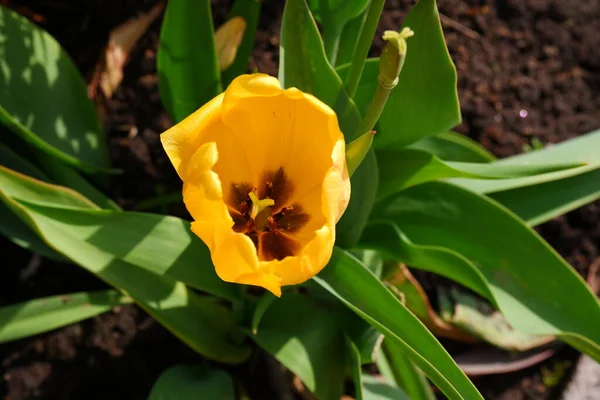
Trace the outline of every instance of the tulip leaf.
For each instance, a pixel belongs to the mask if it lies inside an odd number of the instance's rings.
[[[403,391],[399,388],[389,383],[380,377],[369,375],[363,375],[362,379],[363,381],[363,400],[417,400],[412,398],[411,398]]]
[[[490,197],[497,201],[512,211],[531,226],[535,226],[596,200],[600,199],[600,166],[595,169],[567,178],[499,192],[491,193]]]
[[[408,47],[405,62],[399,77],[399,83],[392,91],[376,127],[377,133],[374,144],[376,148],[397,148],[406,146],[423,138],[445,132],[459,124],[461,119],[456,84],[457,79],[456,70],[449,55],[443,35],[435,0],[421,0],[415,4],[404,21],[402,27],[409,27],[416,33],[407,41]],[[376,90],[379,67],[379,58],[367,60],[354,99],[359,109],[363,113]],[[343,79],[348,72],[349,64],[337,68]]]
[[[460,177],[494,179],[509,178],[537,175],[579,167],[582,163],[572,163],[556,162],[540,164],[531,164],[527,163],[519,164],[483,163],[445,162],[434,155],[423,150],[411,149],[391,149],[376,151],[379,175],[378,200],[403,189],[430,181],[455,177]]]
[[[336,225],[336,245],[345,248],[351,248],[357,243],[366,224],[377,194],[378,184],[378,169],[377,162],[374,151],[371,149],[367,154],[351,178],[351,190],[352,192],[348,206],[342,217]]]
[[[320,399],[339,399],[343,392],[344,375],[345,345],[344,336],[334,316],[326,309],[316,301],[306,296],[287,292],[283,297],[275,301],[268,309],[264,315],[257,333],[253,338],[260,346],[272,354],[284,365],[300,378],[306,386],[312,392]]]
[[[348,350],[350,363],[350,369],[351,369],[354,386],[355,394],[355,400],[364,400],[363,389],[362,372],[362,368],[361,355],[359,350],[352,340],[346,336],[346,346]]]
[[[221,80],[215,47],[213,26],[210,0],[179,0],[168,2],[166,8],[160,36],[160,41],[157,57],[157,66],[159,77],[159,92],[163,104],[175,122],[180,122],[222,91]]]
[[[327,60],[321,39],[315,22],[306,3],[306,0],[287,0],[284,9],[280,39],[280,56],[279,79],[284,88],[295,87],[301,90],[314,95],[336,111],[342,131],[347,142],[351,140],[360,121],[360,116],[355,105],[345,91],[342,81],[335,70]]]
[[[522,178],[506,179],[494,181],[473,179],[453,179],[449,181],[477,193],[493,193],[567,178],[594,170],[600,166],[600,154],[598,150],[600,146],[600,130],[596,130],[585,135],[554,145],[549,146],[543,149],[513,156],[498,160],[497,164],[509,165],[520,164],[536,164],[551,163],[557,160],[566,163],[581,163],[585,165],[579,168]]]
[[[65,261],[65,258],[50,247],[24,222],[9,208],[2,202],[0,202],[0,214],[1,218],[0,229],[0,234],[6,237],[14,243],[32,252],[47,258],[59,261]]]
[[[368,7],[357,17],[349,21],[344,25],[340,40],[336,62],[336,65],[342,65],[351,62],[353,54],[354,54],[367,15]]]
[[[384,340],[383,349],[397,385],[404,390],[411,400],[435,400],[436,398],[425,376],[404,354],[401,348],[391,341]]]
[[[262,2],[260,1],[236,0],[231,9],[229,16],[231,18],[238,16],[243,18],[246,23],[246,27],[242,41],[237,51],[236,57],[232,65],[224,71],[221,72],[223,88],[225,88],[238,76],[247,72],[249,61],[253,51],[260,14],[260,10]]]
[[[451,131],[432,136],[426,137],[408,146],[410,148],[422,150],[429,152],[445,161],[451,161],[477,163],[484,163],[496,160],[496,158],[486,149],[477,142],[462,134]]]
[[[385,335],[386,339],[394,342],[431,380],[450,399],[483,399],[477,390],[433,335],[377,278],[369,269],[345,251],[335,248],[331,261],[321,273],[313,279]]]
[[[204,365],[176,365],[168,369],[162,373],[154,384],[147,400],[194,400],[199,399],[234,400],[236,399],[234,383],[229,374],[222,370],[214,369]]]
[[[38,334],[78,322],[110,310],[117,305],[130,303],[131,299],[113,290],[75,293],[36,299],[17,304],[6,306],[0,308],[0,343],[11,341]]]
[[[0,88],[0,124],[6,127],[35,147],[57,159],[81,170],[93,172],[108,169],[108,156],[103,130],[94,106],[88,97],[85,83],[76,67],[57,41],[46,32],[15,12],[0,5]]]
[[[220,304],[216,297],[202,296],[170,277],[154,274],[120,258],[149,259],[148,255],[134,256],[132,250],[141,245],[137,252],[148,251],[146,238],[154,236],[146,229],[156,227],[147,223],[139,231],[110,233],[112,238],[106,237],[102,226],[87,225],[90,221],[76,218],[81,215],[106,214],[120,214],[115,211],[97,210],[92,203],[83,201],[81,196],[67,189],[42,183],[0,167],[0,200],[40,235],[43,240],[55,250],[116,288],[128,294],[147,312],[193,349],[208,358],[224,362],[236,363],[244,361],[251,353],[248,347],[231,341],[237,330],[230,310]],[[121,253],[110,253],[97,245],[111,242]],[[169,253],[158,262],[169,259],[173,262],[174,253]],[[197,268],[200,260],[195,260],[198,274],[212,270]],[[185,225],[180,221],[180,228]],[[161,236],[157,241],[164,241]],[[160,226],[156,229],[161,232]]]
[[[598,300],[579,275],[541,238],[512,213],[494,201],[448,183],[431,182],[404,190],[376,204],[371,219],[382,221],[392,221],[413,241],[420,245],[435,246],[452,250],[470,260],[486,283],[493,297],[492,303],[496,304],[514,328],[525,333],[540,335],[554,335],[600,361],[600,334],[594,321],[600,320],[600,308]],[[389,253],[398,251],[390,246]]]
[[[324,47],[328,58],[333,66],[336,62],[344,28],[349,21],[358,17],[368,8],[370,0],[355,0],[351,1],[343,0],[319,0],[318,11],[321,17],[323,33],[323,37]]]

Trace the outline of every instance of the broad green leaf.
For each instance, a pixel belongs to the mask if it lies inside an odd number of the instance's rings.
[[[349,337],[346,336],[346,346],[349,354],[350,366],[355,392],[355,400],[364,400],[363,389],[362,372],[362,368],[361,355],[359,350]]]
[[[404,390],[411,400],[435,400],[435,396],[425,376],[404,354],[401,348],[391,341],[384,340],[383,347],[384,352],[389,363],[397,385]]]
[[[84,214],[86,210],[82,208],[61,208],[61,203],[40,205],[35,196],[44,196],[43,192],[52,190],[63,193],[53,197],[58,200],[62,200],[70,194],[67,189],[40,183],[40,191],[36,193],[33,180],[28,183],[29,187],[24,190],[20,182],[28,179],[0,166],[0,177],[5,178],[0,188],[0,199],[14,212],[38,233],[47,244],[57,251],[118,289],[128,294],[147,312],[193,349],[211,359],[230,363],[242,362],[249,356],[250,350],[247,346],[232,342],[232,338],[237,332],[230,310],[220,304],[218,298],[201,296],[181,283],[169,277],[157,275],[136,266],[96,246],[93,237],[83,238],[78,233],[86,231],[86,226],[80,227],[81,231],[77,232],[73,229],[78,221],[65,222],[54,218],[61,217],[62,211]],[[142,235],[136,238],[125,237],[125,245],[118,245],[122,251],[131,250],[146,237]],[[99,231],[96,242],[105,243],[106,239]],[[87,230],[88,234],[98,227],[91,226]],[[119,237],[112,237],[112,242],[119,242]],[[111,213],[111,211],[103,210],[97,213]],[[130,257],[136,259],[145,257],[136,257],[129,253]]]
[[[94,106],[87,96],[86,86],[78,70],[56,40],[46,32],[15,12],[0,5],[0,124],[5,126],[42,151],[81,170],[90,171],[104,170],[108,168],[108,158],[104,134]]]
[[[204,365],[177,365],[166,370],[162,373],[154,384],[147,400],[195,400],[199,399],[230,400],[236,400],[234,384],[233,380],[225,371],[214,369]]]
[[[363,388],[364,400],[413,400],[403,391],[380,377],[369,375],[363,375]]]
[[[378,164],[379,182],[377,198],[381,199],[398,191],[426,182],[455,177],[462,177],[492,179],[500,179],[536,175],[580,167],[581,163],[565,163],[557,162],[541,164],[515,164],[481,163],[449,162],[443,161],[436,156],[423,150],[411,149],[392,149],[388,150],[380,150],[376,152]]]
[[[366,224],[377,194],[378,184],[378,169],[377,162],[374,151],[370,150],[351,178],[351,188],[352,192],[348,206],[342,217],[336,225],[336,245],[345,248],[351,248],[357,243]]]
[[[59,186],[47,184],[10,171],[0,167],[0,187],[9,197],[25,203],[30,207],[34,205],[47,206],[38,210],[48,217],[52,218],[55,225],[100,250],[159,275],[166,275],[196,288],[227,299],[234,300],[238,297],[235,285],[226,283],[218,278],[214,270],[207,247],[192,233],[189,227],[190,223],[175,217],[144,213],[102,210],[81,195]]]
[[[345,91],[342,81],[326,58],[322,42],[315,22],[309,10],[305,0],[287,0],[284,9],[280,39],[280,56],[279,79],[284,88],[295,87],[301,90],[314,95],[335,110],[339,120],[341,129],[344,133],[347,142],[351,140],[360,121],[360,116],[356,107]]]
[[[377,250],[404,263],[413,267],[429,271],[455,281],[469,288],[494,303],[495,299],[484,276],[475,266],[473,262],[453,250],[438,246],[414,244],[394,223],[383,221],[378,221],[367,224],[358,246]]]
[[[600,198],[600,165],[599,167],[577,175],[562,179],[514,189],[492,193],[488,195],[512,211],[531,226],[540,224],[596,200]]]
[[[401,27],[410,27],[416,34],[407,41],[408,47],[405,62],[399,77],[399,83],[392,91],[376,127],[377,134],[374,142],[375,148],[400,148],[426,137],[446,132],[461,122],[456,85],[456,71],[445,44],[435,0],[421,0],[414,5]],[[359,109],[363,114],[377,87],[377,77],[379,69],[379,58],[367,60],[354,99]],[[349,64],[337,68],[343,78],[347,73]]]
[[[307,387],[320,399],[327,400],[340,398],[343,392],[344,375],[345,345],[344,336],[334,316],[315,300],[303,295],[291,293],[287,293],[269,307],[262,319],[258,332],[253,338],[260,346],[272,354],[284,365],[302,380]]]
[[[357,17],[347,22],[344,26],[339,42],[339,46],[336,61],[336,65],[340,65],[348,63],[352,60],[352,57],[357,45],[367,14],[368,7]]]
[[[18,154],[2,142],[0,142],[0,165],[40,180],[46,181],[50,180],[47,175],[27,159]],[[0,135],[10,134],[0,127]]]
[[[557,180],[571,177],[592,171],[600,167],[600,129],[584,135],[555,145],[548,146],[543,149],[514,156],[499,160],[495,163],[505,165],[512,164],[541,164],[554,162],[558,160],[565,163],[581,163],[586,165],[581,167],[532,177],[498,180],[499,181],[451,179],[451,182],[477,193],[493,193]]]
[[[322,24],[324,47],[328,58],[333,66],[336,62],[342,33],[347,23],[356,18],[369,6],[370,0],[355,0],[351,1],[343,0],[319,0],[319,12],[321,16]]]
[[[452,359],[442,346],[420,321],[409,311],[402,304],[369,270],[356,259],[341,249],[335,248],[331,261],[321,273],[313,279],[338,298],[359,315],[383,333],[387,340],[393,341],[442,391],[450,399],[483,399],[477,390]]]
[[[215,48],[213,27],[210,0],[175,0],[167,3],[160,36],[160,42],[157,57],[157,66],[159,77],[159,92],[163,104],[175,122],[179,122],[199,108],[222,91],[221,81]]]
[[[76,293],[30,300],[22,303],[6,306],[0,308],[0,343],[11,341],[45,332],[83,320],[105,312],[120,304],[131,303],[130,299],[113,290]]]
[[[540,335],[555,335],[595,358],[600,360],[600,332],[595,321],[600,320],[600,306],[598,300],[579,275],[542,239],[513,214],[494,201],[448,183],[432,182],[405,190],[378,203],[374,209],[372,220],[392,220],[411,240],[418,244],[443,247],[457,252],[472,261],[487,282],[497,305],[514,328],[525,333]]]
[[[222,79],[222,84],[224,88],[228,87],[231,82],[238,76],[247,72],[249,61],[253,51],[256,38],[256,33],[259,20],[262,1],[258,0],[236,0],[230,11],[229,18],[239,16],[243,18],[246,23],[246,27],[242,41],[237,51],[236,57],[234,62],[231,66],[221,73]]]
[[[52,183],[58,184],[70,188],[84,196],[100,207],[106,209],[120,210],[119,206],[94,186],[84,177],[75,170],[67,165],[57,162],[50,157],[44,154],[38,154],[38,161],[46,173],[50,176]]]
[[[410,148],[422,150],[429,152],[443,160],[448,161],[452,161],[476,163],[484,163],[496,160],[496,158],[486,149],[477,142],[462,134],[451,131],[432,136],[426,137],[408,146]]]
[[[2,202],[0,202],[0,214],[1,218],[0,229],[0,233],[16,244],[32,252],[51,259],[61,261],[65,261],[64,257],[47,245],[44,241],[40,239],[38,235],[9,208]]]

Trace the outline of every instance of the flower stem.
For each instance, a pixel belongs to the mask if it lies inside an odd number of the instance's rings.
[[[376,91],[358,128],[354,137],[357,137],[371,131],[377,122],[382,112],[391,91],[393,87],[383,86],[378,84]]]
[[[381,15],[385,0],[372,0],[368,10],[366,19],[363,25],[351,63],[350,68],[345,82],[345,86],[349,96],[353,97],[356,91],[364,66],[365,61],[367,57],[369,49],[372,43],[375,32]]]

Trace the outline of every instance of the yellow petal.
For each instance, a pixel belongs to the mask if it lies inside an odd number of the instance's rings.
[[[200,146],[202,142],[203,137],[209,133],[214,125],[221,122],[221,105],[224,95],[222,94],[213,99],[188,117],[162,134],[161,141],[166,152],[171,162],[182,180],[183,180],[182,171],[191,157]]]

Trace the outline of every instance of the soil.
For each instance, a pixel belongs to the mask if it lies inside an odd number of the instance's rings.
[[[536,139],[546,146],[600,128],[600,54],[597,50],[597,34],[600,30],[600,3],[596,0],[438,0],[448,48],[458,70],[458,84],[463,120],[457,130],[478,141],[500,158],[521,152]],[[8,400],[37,399],[145,399],[159,374],[173,364],[206,362],[178,341],[136,306],[121,306],[104,315],[51,332],[0,346],[0,397]],[[180,190],[180,182],[159,144],[159,134],[171,125],[158,96],[155,62],[160,25],[160,18],[142,38],[131,55],[122,84],[107,105],[106,131],[113,166],[125,171],[113,181],[107,193],[125,209],[132,209],[141,200]],[[112,28],[156,4],[157,0],[0,0],[4,4],[18,9],[53,34],[65,48],[88,80]],[[0,270],[0,306],[42,296],[105,288],[104,284],[76,266],[44,260],[36,267],[28,252],[0,237],[3,258],[12,261]],[[600,202],[596,202],[540,226],[537,230],[584,276],[591,263],[600,256]],[[567,376],[577,355],[573,350],[564,349],[543,364],[503,376],[474,379],[486,399],[553,399],[560,390],[548,386],[548,375],[559,377],[563,365]],[[275,76],[278,62],[278,33],[283,5],[281,1],[265,0],[250,67]],[[247,363],[230,371],[246,385],[252,399],[276,398],[280,390],[259,383],[277,374],[269,358],[259,352]],[[379,30],[398,28],[413,1],[387,0]],[[214,0],[215,27],[224,21],[231,1]],[[185,217],[186,211],[179,203],[155,210]],[[381,41],[377,38],[371,55],[378,55]]]

